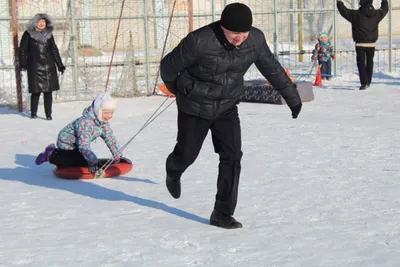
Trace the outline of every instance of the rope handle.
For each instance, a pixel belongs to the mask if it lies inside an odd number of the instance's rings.
[[[169,97],[164,100],[152,114],[146,121],[133,137],[130,138],[127,143],[126,143],[118,150],[117,155],[120,156],[125,148],[134,140],[135,137],[149,125],[164,112],[176,101],[175,99],[172,101],[157,114],[157,113],[161,108],[166,103],[169,98]],[[114,155],[99,169],[99,171],[104,173],[105,172],[107,168],[111,166],[116,157],[115,158]]]

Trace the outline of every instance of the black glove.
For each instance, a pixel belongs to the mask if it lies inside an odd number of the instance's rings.
[[[299,113],[300,113],[302,107],[302,103],[299,104],[293,107],[290,107],[290,108],[292,112],[292,118],[295,119],[297,118]]]
[[[97,164],[89,166],[88,168],[90,173],[94,174],[101,168],[100,164],[97,163]]]
[[[58,68],[58,71],[61,72],[62,75],[66,69],[66,67],[64,66],[62,66]]]
[[[27,66],[25,65],[20,65],[20,71],[26,71],[27,70]]]

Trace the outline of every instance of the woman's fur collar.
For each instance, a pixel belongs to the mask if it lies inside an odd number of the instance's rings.
[[[54,26],[52,18],[47,14],[43,13],[39,13],[34,16],[29,22],[27,26],[27,30],[30,35],[33,39],[42,43],[46,43],[51,37],[54,29]],[[46,19],[46,28],[41,31],[36,30],[36,26],[37,22],[42,19]]]

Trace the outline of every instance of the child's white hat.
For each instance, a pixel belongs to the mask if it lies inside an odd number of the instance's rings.
[[[117,100],[111,97],[111,96],[108,92],[104,92],[97,96],[93,103],[93,109],[95,114],[99,121],[102,121],[102,110],[116,110],[117,104]]]

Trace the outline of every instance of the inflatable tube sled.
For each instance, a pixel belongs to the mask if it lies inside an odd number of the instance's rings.
[[[88,167],[60,167],[58,166],[53,169],[53,173],[58,177],[66,179],[94,179],[95,175],[89,172]],[[131,162],[125,158],[121,158],[120,162],[115,164],[111,164],[106,170],[104,174],[104,178],[110,178],[122,175],[127,173],[132,170],[133,166]],[[100,159],[100,164],[105,164],[108,159]]]
[[[274,104],[287,104],[283,98],[278,91],[263,79],[256,79],[254,80],[249,80],[244,82],[244,92],[239,98],[239,102],[267,103]],[[299,93],[302,102],[314,101],[313,84],[309,82],[297,82],[297,89]]]

